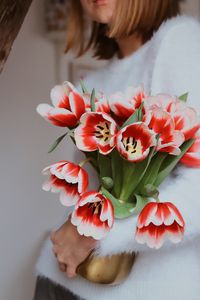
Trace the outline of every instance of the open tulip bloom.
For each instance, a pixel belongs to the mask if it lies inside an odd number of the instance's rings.
[[[74,163],[64,160],[55,163],[43,169],[43,174],[49,174],[49,178],[43,185],[44,190],[60,193],[60,202],[65,206],[73,206],[71,221],[81,235],[90,236],[98,240],[104,238],[112,228],[115,218],[121,219],[138,215],[135,237],[137,242],[156,249],[160,248],[167,238],[174,243],[181,242],[185,229],[185,222],[177,207],[172,202],[159,202],[159,186],[180,162],[187,167],[200,167],[200,140],[198,133],[200,125],[199,118],[196,111],[187,105],[187,94],[177,97],[164,94],[153,96],[146,93],[141,86],[137,87],[130,87],[124,92],[116,92],[108,98],[101,92],[95,94],[95,90],[88,92],[83,83],[81,93],[70,83],[66,81],[63,85],[54,87],[51,92],[51,98],[53,106],[46,104],[41,104],[36,108],[39,114],[54,125],[67,128],[66,132],[56,140],[49,152],[53,151],[68,134],[76,146],[87,158],[79,163]],[[99,189],[95,191],[88,190],[88,174],[84,168],[84,163],[90,163],[96,171],[99,181]]]
[[[61,161],[47,167],[43,169],[42,173],[45,175],[50,175],[49,179],[43,184],[43,189],[47,191],[51,190],[53,192],[60,192],[60,201],[63,205],[68,206],[75,205],[80,198],[80,195],[87,190],[88,184],[88,174],[84,169],[79,166],[67,161]]]

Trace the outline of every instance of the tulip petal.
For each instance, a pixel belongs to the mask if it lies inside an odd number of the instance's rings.
[[[172,134],[175,128],[173,120],[170,115],[170,114],[166,112],[161,109],[154,109],[154,110],[149,112],[150,117],[151,115],[150,119],[148,115],[149,114],[145,115],[144,120],[149,120],[149,123],[147,124],[156,134],[160,134],[161,139],[164,140],[164,139]]]
[[[110,116],[105,113],[95,112],[88,112],[81,116],[80,120],[81,124],[75,129],[74,135],[77,147],[83,151],[92,151],[99,150],[103,154],[107,154],[111,152],[114,147],[114,138],[117,129],[116,124]]]
[[[46,167],[43,171],[43,174],[46,175],[50,173],[50,174],[54,175],[58,178],[60,179],[64,179],[64,177],[62,173],[63,167],[69,162],[65,161],[61,161],[59,162],[58,162],[49,166],[50,167]]]
[[[78,204],[78,206],[83,206],[88,203],[92,203],[102,200],[97,196],[99,195],[98,192],[94,191],[88,191],[84,193],[81,198]]]
[[[65,86],[61,85],[56,85],[51,91],[50,95],[52,102],[55,108],[56,107],[61,108],[70,109],[69,98],[68,96],[69,92],[67,88]]]
[[[156,203],[150,202],[152,203],[148,203],[145,207],[145,210],[142,211],[144,212],[140,214],[137,221],[137,227],[140,228],[145,227],[143,226],[148,226],[152,220],[152,217],[153,219],[156,211],[157,211],[157,207]],[[149,220],[151,221],[148,221]]]
[[[174,218],[174,222],[175,221],[182,227],[186,226],[185,225],[184,219],[183,218],[179,211],[176,207],[175,205],[170,202],[166,202],[165,204],[167,205],[170,211]]]
[[[54,125],[62,127],[71,127],[76,125],[77,121],[77,120],[74,114],[68,110],[63,108],[55,108],[47,104],[41,103],[43,104],[39,104],[36,109],[39,114],[46,120],[50,122]]]
[[[171,111],[174,104],[175,102],[176,104],[176,99],[171,96],[167,94],[159,94],[155,96],[151,96],[145,97],[144,102],[144,106],[145,112],[151,111],[155,109],[160,109],[164,111],[169,112],[171,108]]]
[[[60,201],[64,206],[68,206],[75,205],[80,198],[80,194],[86,191],[88,184],[88,176],[87,172],[78,165],[64,160],[44,168],[43,174],[50,174],[49,179],[43,184],[43,188],[45,191],[60,192]]]
[[[155,136],[153,132],[143,123],[142,122],[138,122],[131,125],[126,126],[119,131],[116,138],[116,145],[117,149],[121,155],[125,157],[128,160],[133,162],[140,161],[145,159],[149,153],[150,149],[150,147],[155,145],[156,143]]]
[[[98,112],[104,112],[108,114],[110,113],[110,108],[109,103],[106,97],[103,93],[98,93],[96,97],[95,105],[97,113]]]
[[[70,183],[74,183],[73,184],[78,182],[79,180],[78,176],[79,174],[80,168],[79,166],[72,163],[68,163],[64,165],[62,170],[62,174],[65,180]]]
[[[91,236],[97,240],[101,239],[106,235],[113,225],[114,219],[114,212],[113,207],[110,201],[101,194],[95,191],[89,191],[91,192],[86,192],[82,195],[75,208],[72,214],[71,219],[72,224],[76,226],[79,234],[87,236]]]
[[[140,107],[145,96],[144,91],[142,86],[134,87],[131,86],[126,89],[124,93],[118,92],[112,95],[111,95],[109,100],[111,109],[116,116],[121,119],[124,120],[128,118],[133,114],[136,109]]]
[[[76,204],[80,198],[80,194],[78,192],[78,186],[74,184],[68,184],[66,183],[61,191],[60,196],[60,201],[62,205],[67,206],[72,206]]]
[[[108,220],[108,226],[111,228],[113,226],[114,220],[114,211],[112,206],[110,202],[104,202],[102,206],[102,210],[101,212],[100,219],[102,222],[106,222],[104,221]]]
[[[171,242],[175,243],[179,243],[183,238],[184,230],[182,227],[180,227],[175,221],[172,225],[167,228],[168,237],[171,241]]]
[[[36,110],[42,117],[47,118],[48,116],[49,111],[50,111],[54,108],[48,104],[42,103],[38,105],[36,109]]]
[[[122,98],[120,97],[118,98],[116,94],[116,100],[112,99],[110,103],[111,109],[115,115],[123,119],[126,119],[130,117],[132,115],[135,110],[131,105],[130,103],[124,103]]]
[[[50,191],[54,193],[56,193],[60,191],[60,186],[56,185],[57,178],[54,176],[50,176],[50,178],[48,180],[43,183],[42,188],[45,191]]]
[[[182,157],[183,158],[179,161],[183,164],[188,167],[195,168],[199,168],[200,166],[200,153],[187,153]]]
[[[78,192],[81,194],[86,191],[86,190],[88,186],[88,176],[87,172],[83,169],[82,168],[79,170],[78,179]]]
[[[74,114],[78,120],[80,119],[81,115],[85,113],[85,105],[84,100],[81,95],[77,92],[73,91],[74,92],[70,92],[69,97],[69,99],[71,110]]]
[[[83,235],[88,237],[90,236],[97,240],[104,238],[108,230],[107,226],[102,222],[99,221],[95,215],[95,217],[87,218],[83,218],[85,219],[79,218],[76,214],[72,214],[71,223],[75,226],[77,226],[77,229],[80,235]]]
[[[56,125],[56,123],[61,124],[56,126],[68,127],[74,127],[77,123],[77,119],[75,115],[73,113],[66,109],[62,108],[54,108],[50,111],[49,112],[48,117],[49,121],[54,122],[54,125]]]
[[[188,167],[193,167],[195,168],[200,167],[200,136],[196,136],[193,144],[184,155],[181,159],[180,162]]]
[[[85,128],[85,127],[79,125],[75,130],[74,135],[76,143],[77,148],[83,151],[93,151],[97,150],[97,145],[95,137],[93,133],[94,131],[94,129],[90,127]]]
[[[181,241],[183,237],[185,225],[183,218],[176,206],[169,202],[158,203],[156,202],[149,202],[143,209],[140,214],[138,218],[136,231],[135,238],[138,243],[143,244],[147,244],[151,248],[159,249],[163,244],[165,239],[168,237],[172,242],[177,243]]]
[[[194,137],[196,133],[199,129],[200,127],[200,121],[198,116],[197,113],[194,108],[188,106],[180,100],[176,100],[176,102],[169,108],[169,112],[173,119],[175,124],[175,129],[180,131],[184,134],[185,138],[185,140],[188,140]]]

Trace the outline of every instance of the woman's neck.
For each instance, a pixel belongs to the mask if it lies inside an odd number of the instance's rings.
[[[138,50],[143,44],[142,38],[141,36],[135,33],[131,35],[130,36],[121,38],[116,40],[119,47],[119,56],[122,58],[130,55],[134,52]]]

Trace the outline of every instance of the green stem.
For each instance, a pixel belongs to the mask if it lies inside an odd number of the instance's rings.
[[[114,184],[112,191],[113,194],[118,198],[120,194],[122,185],[123,178],[122,165],[122,161],[123,161],[119,154],[116,150],[113,150],[111,154],[111,166],[112,176]]]
[[[194,139],[191,139],[187,141],[179,148],[181,149],[181,153],[178,155],[177,156],[169,155],[166,158],[163,162],[163,164],[162,164],[155,182],[155,186],[157,186],[157,187],[164,181],[166,177],[168,177],[175,167],[179,162],[182,157],[193,144],[194,143]]]
[[[149,154],[147,158],[144,160],[138,163],[136,163],[133,165],[129,162],[127,160],[127,162],[124,169],[123,168],[124,175],[123,173],[124,177],[123,186],[121,190],[120,198],[125,201],[129,201],[130,196],[134,193],[136,188],[144,176],[148,168],[152,158],[155,152],[155,147],[151,149]],[[130,170],[128,169],[133,168]]]
[[[137,187],[135,192],[140,194],[141,193],[143,188],[148,184],[154,185],[155,180],[156,181],[158,173],[163,162],[165,158],[166,158],[168,154],[166,153],[156,153],[156,155],[153,155],[153,157],[147,169],[145,174]]]
[[[121,219],[126,218],[134,214],[135,208],[135,203],[123,203],[113,196],[108,190],[103,187],[101,187],[100,192],[107,198],[112,202],[114,209],[114,214],[115,218]]]
[[[89,161],[91,165],[95,170],[98,174],[99,176],[99,168],[97,160],[97,151],[89,152],[87,152],[81,151],[85,154],[86,158],[91,158],[91,160]]]
[[[88,162],[94,161],[94,159],[90,157],[88,158],[87,158],[83,160],[79,163],[79,166],[82,167]]]

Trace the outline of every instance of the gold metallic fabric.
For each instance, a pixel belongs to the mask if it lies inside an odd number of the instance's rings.
[[[77,273],[86,279],[92,282],[97,283],[111,285],[115,285],[119,284],[124,281],[129,274],[132,268],[133,264],[135,260],[135,253],[123,253],[110,256],[100,257],[91,255],[81,264],[78,266]]]

